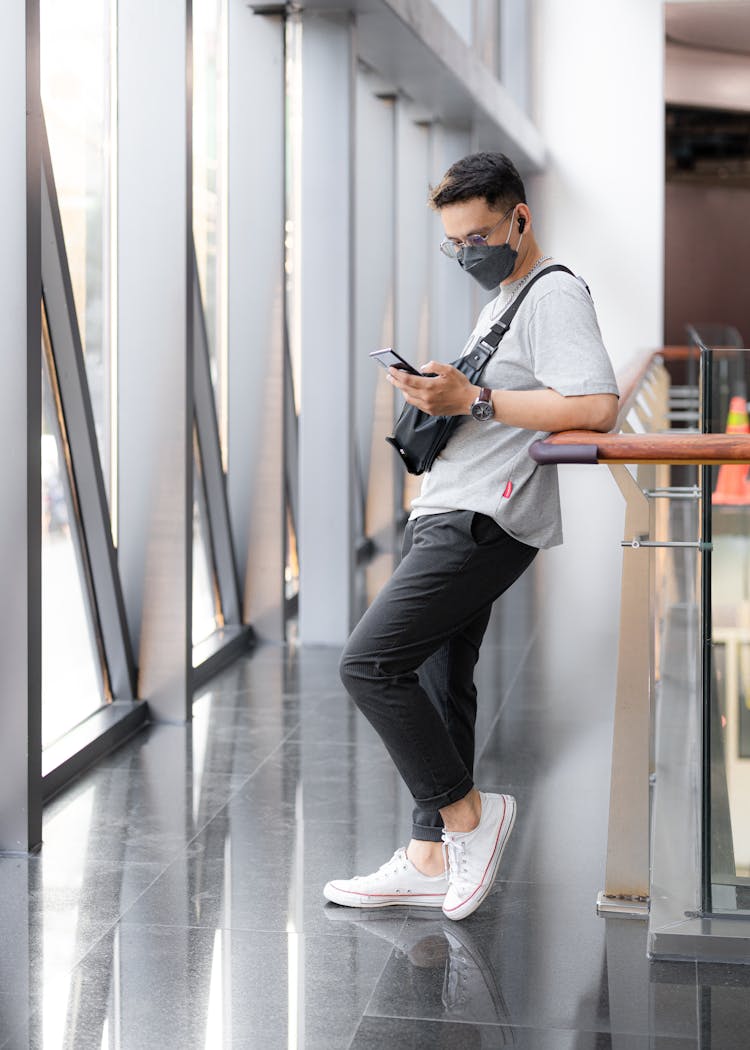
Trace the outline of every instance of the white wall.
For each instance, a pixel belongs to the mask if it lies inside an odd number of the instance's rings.
[[[663,145],[664,133],[662,5],[655,0],[532,0],[532,116],[548,148],[547,172],[528,180],[532,211],[540,246],[584,276],[592,289],[606,345],[616,366],[641,346],[661,346],[663,326],[663,238],[664,206]]]
[[[548,149],[548,163],[544,174],[527,179],[537,237],[542,248],[584,276],[592,289],[603,336],[616,368],[639,348],[660,346],[663,332],[664,174],[663,28],[661,3],[655,0],[532,0],[532,117]],[[597,635],[587,634],[581,645],[607,651],[612,668],[616,665],[617,600],[620,584],[620,547],[624,503],[609,474],[604,468],[562,467],[559,471],[566,543],[542,556],[535,568],[538,623],[543,632],[547,619],[560,616],[559,595],[572,594],[570,582],[585,607],[602,610]],[[615,683],[602,684],[602,702],[611,705]]]

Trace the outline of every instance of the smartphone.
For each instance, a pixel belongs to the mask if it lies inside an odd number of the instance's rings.
[[[384,368],[395,367],[414,375],[422,376],[422,373],[403,358],[392,348],[386,348],[381,350],[370,352],[370,357],[379,362]]]

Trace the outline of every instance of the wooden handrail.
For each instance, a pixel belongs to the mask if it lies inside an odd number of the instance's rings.
[[[617,375],[620,392],[620,407],[615,431],[606,434],[593,431],[563,431],[531,444],[530,454],[539,464],[586,463],[660,463],[670,465],[718,465],[726,463],[750,463],[750,435],[736,434],[693,434],[676,431],[665,433],[643,434],[617,433],[637,398],[640,387],[656,357],[675,358],[690,353],[691,347],[666,347],[658,350],[644,351],[629,360]]]
[[[700,355],[700,351],[697,346],[689,345],[672,345],[661,348],[659,352],[662,357],[667,361],[683,361]]]
[[[565,431],[536,442],[530,448],[531,457],[541,464],[562,463],[647,463],[713,465],[728,463],[750,463],[750,435],[722,434],[693,434],[685,435],[675,432],[663,434],[604,434],[592,431]]]

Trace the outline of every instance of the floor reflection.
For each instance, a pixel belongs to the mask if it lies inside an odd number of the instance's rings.
[[[454,1021],[465,1020],[506,1026],[511,1018],[502,994],[499,971],[491,965],[469,923],[455,923],[442,917],[436,919],[432,910],[411,909],[407,921],[398,916],[383,916],[383,910],[355,910],[328,904],[325,908],[326,918],[336,927],[355,926],[387,942],[394,948],[380,982],[400,988],[404,996],[422,1004],[429,1017]]]

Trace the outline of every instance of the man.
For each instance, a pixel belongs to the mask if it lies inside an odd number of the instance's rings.
[[[506,335],[475,386],[456,367],[432,361],[423,369],[435,376],[414,376],[391,367],[388,378],[409,402],[431,415],[466,415],[424,480],[405,531],[403,560],[352,633],[341,660],[341,678],[349,694],[380,735],[415,800],[411,840],[374,874],[329,882],[323,894],[334,903],[356,907],[411,905],[441,907],[447,918],[460,919],[474,912],[491,888],[516,815],[513,797],[479,792],[473,782],[476,693],[472,677],[493,602],[523,573],[539,550],[562,542],[556,467],[536,465],[527,452],[532,442],[548,433],[570,429],[610,430],[617,416],[618,391],[587,288],[569,272],[544,273],[528,291]],[[447,235],[440,248],[485,288],[500,292],[482,311],[464,353],[486,334],[523,288],[551,262],[537,244],[523,184],[511,161],[502,154],[479,152],[455,163],[430,195],[431,206],[438,211]]]

